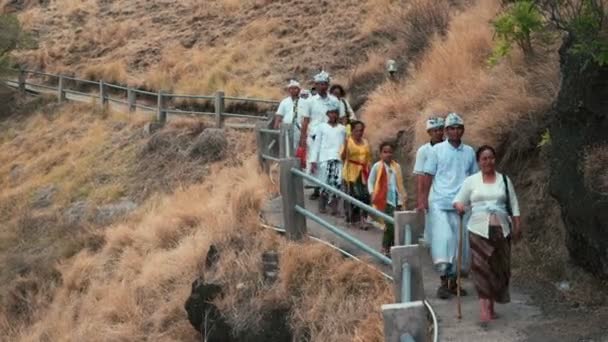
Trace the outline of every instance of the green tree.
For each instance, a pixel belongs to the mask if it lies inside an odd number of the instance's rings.
[[[0,14],[0,73],[8,67],[11,63],[10,54],[15,49],[32,47],[33,43],[33,40],[30,35],[26,34],[22,29],[17,17],[11,14]]]

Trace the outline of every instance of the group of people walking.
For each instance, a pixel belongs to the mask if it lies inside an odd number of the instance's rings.
[[[521,237],[520,215],[517,197],[511,179],[496,171],[496,151],[486,144],[475,150],[461,141],[465,131],[463,119],[456,113],[450,113],[444,118],[438,116],[429,118],[426,123],[429,141],[418,149],[413,171],[417,185],[417,210],[425,214],[424,240],[429,244],[434,265],[441,279],[437,294],[440,299],[449,299],[459,291],[461,295],[468,295],[457,283],[458,265],[462,274],[471,273],[480,302],[480,319],[483,326],[497,317],[493,303],[509,303],[510,255],[511,242]],[[378,147],[378,161],[372,165],[372,149],[364,136],[365,124],[357,119],[354,112],[346,100],[344,89],[338,85],[330,86],[329,75],[323,71],[314,77],[314,94],[302,89],[297,81],[291,81],[287,87],[289,96],[280,102],[275,121],[275,128],[284,122],[294,125],[294,147],[309,173],[325,184],[343,190],[353,197],[391,216],[397,211],[406,209],[407,199],[401,167],[393,158],[394,147],[388,142],[382,142]],[[331,214],[336,215],[340,212],[338,196],[316,187],[310,199],[319,201],[319,212],[326,213],[328,206]],[[344,208],[345,219],[349,226],[369,229],[370,221],[367,214],[355,206],[345,203]],[[394,242],[394,226],[383,224],[382,252],[389,256]]]

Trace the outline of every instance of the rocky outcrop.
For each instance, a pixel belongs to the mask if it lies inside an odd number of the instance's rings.
[[[608,152],[608,66],[599,66],[583,56],[573,52],[573,42],[568,38],[560,49],[560,58],[562,78],[561,88],[553,110],[549,117],[551,121],[550,127],[551,143],[550,164],[551,168],[550,187],[551,194],[560,204],[562,217],[567,231],[566,244],[573,261],[599,277],[608,278],[608,194],[602,191],[602,186],[593,186],[597,181],[591,178],[597,176],[591,172],[584,172],[591,164],[598,170],[606,170],[608,165],[597,165],[606,162],[607,158],[593,157]]]

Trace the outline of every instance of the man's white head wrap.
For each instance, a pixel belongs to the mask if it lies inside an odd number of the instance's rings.
[[[300,88],[300,83],[295,80],[290,80],[287,86],[286,87],[286,88],[290,88],[295,87]]]
[[[329,83],[330,81],[330,77],[328,73],[324,71],[321,71],[321,72],[314,76],[314,82],[317,83]]]
[[[300,95],[303,96],[310,96],[310,91],[307,89],[303,89],[300,91]]]
[[[338,101],[333,98],[330,98],[326,104],[327,112],[334,111],[339,112],[340,104]]]
[[[456,113],[453,112],[448,114],[445,120],[445,127],[458,126],[464,126],[464,122],[462,118]]]
[[[445,121],[443,118],[439,117],[431,117],[427,119],[426,126],[426,130],[440,128],[444,127]]]

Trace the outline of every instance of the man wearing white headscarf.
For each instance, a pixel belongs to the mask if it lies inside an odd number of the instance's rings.
[[[302,134],[300,138],[300,145],[303,146],[308,145],[309,159],[310,161],[310,152],[315,139],[317,127],[322,123],[327,122],[328,118],[326,114],[329,108],[336,103],[340,103],[336,97],[328,93],[330,78],[328,72],[322,71],[314,76],[315,87],[317,94],[311,97],[307,102],[308,114],[308,118],[303,119],[302,130]],[[319,196],[319,189],[315,186],[315,190],[310,199],[317,199]],[[339,117],[341,118],[345,116],[345,110],[343,106],[339,106]],[[319,177],[318,172],[311,172],[309,164],[309,173],[318,177]]]
[[[293,131],[293,140],[294,148],[296,148],[299,141],[300,140],[301,130],[304,118],[308,117],[307,101],[300,98],[300,85],[296,80],[291,80],[286,87],[289,94],[289,96],[283,99],[280,103],[275,116],[274,125],[275,130],[280,128],[281,123],[292,124],[294,128]]]
[[[449,113],[445,120],[445,132],[448,139],[433,146],[430,151],[424,165],[423,170],[427,178],[425,190],[422,197],[423,204],[429,213],[428,217],[431,233],[431,253],[434,264],[440,274],[441,284],[437,291],[437,296],[442,299],[448,299],[457,292],[456,275],[457,268],[455,264],[457,259],[460,234],[459,224],[461,219],[466,221],[467,217],[460,217],[458,213],[453,207],[452,202],[467,177],[477,172],[478,168],[474,148],[461,142],[464,131],[464,122],[457,113]],[[462,237],[462,271],[467,273],[469,261],[468,232],[463,228]],[[461,289],[461,296],[467,293]],[[463,222],[464,227],[467,222]]]
[[[427,159],[431,149],[434,145],[443,141],[444,133],[444,119],[438,116],[428,118],[426,124],[426,129],[431,141],[423,145],[417,151],[413,173],[416,177],[417,185],[417,198],[418,202],[417,207],[417,211],[425,211],[423,200],[424,196],[425,182],[429,177],[425,177],[424,169],[424,165]],[[429,220],[427,212],[426,214],[424,236],[425,243],[430,243],[430,227],[428,223]]]

